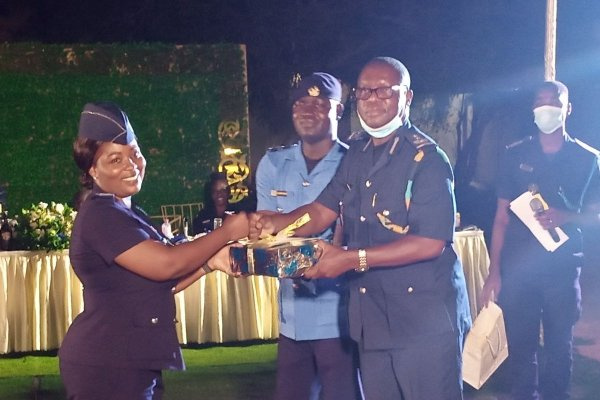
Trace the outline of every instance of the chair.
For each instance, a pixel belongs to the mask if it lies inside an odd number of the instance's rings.
[[[170,221],[172,233],[176,235],[183,231],[184,218],[191,224],[195,216],[203,207],[203,203],[198,202],[196,203],[173,204],[165,205],[161,205],[161,215],[163,219],[166,218]]]

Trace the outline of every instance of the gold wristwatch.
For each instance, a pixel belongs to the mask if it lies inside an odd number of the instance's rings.
[[[356,272],[363,273],[369,270],[369,267],[367,263],[367,255],[366,250],[362,249],[358,250],[359,265],[355,270]]]

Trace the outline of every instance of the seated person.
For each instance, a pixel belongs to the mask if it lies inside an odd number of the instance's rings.
[[[227,216],[236,213],[229,201],[230,190],[227,179],[226,174],[221,172],[215,172],[210,175],[209,180],[205,186],[205,202],[204,207],[194,218],[192,225],[194,235],[211,232],[216,228],[220,226]]]

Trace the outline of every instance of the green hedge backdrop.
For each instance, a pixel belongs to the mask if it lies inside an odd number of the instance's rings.
[[[210,172],[217,169],[223,144],[217,133],[220,123],[228,121],[239,122],[239,133],[235,137],[235,146],[247,155],[249,150],[245,46],[231,44],[209,45],[130,44],[98,44],[52,45],[35,43],[0,44],[0,182],[8,191],[8,207],[11,215],[19,212],[21,208],[40,201],[68,202],[78,189],[78,171],[72,159],[71,146],[76,135],[80,111],[86,102],[108,100],[120,104],[127,112],[148,163],[144,187],[135,200],[152,215],[160,214],[160,205],[202,201],[204,183]]]

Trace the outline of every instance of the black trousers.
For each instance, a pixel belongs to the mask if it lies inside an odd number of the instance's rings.
[[[509,350],[508,364],[511,376],[512,393],[515,400],[538,400],[543,393],[543,400],[564,400],[570,398],[570,384],[572,369],[573,328],[581,313],[581,292],[579,282],[580,268],[566,266],[550,270],[551,265],[542,273],[531,273],[525,274],[513,273],[503,276],[499,302],[504,314]],[[543,328],[543,358],[540,366],[538,359],[538,349],[540,345],[540,324]]]
[[[160,400],[164,391],[162,379],[162,372],[158,370],[150,370],[115,368],[81,365],[60,360],[60,371],[62,380],[67,392],[67,400]]]
[[[275,400],[310,400],[316,379],[321,386],[319,399],[323,400],[360,399],[357,374],[357,366],[355,360],[355,343],[349,339],[345,340],[338,338],[315,340],[295,341],[280,334],[278,345],[276,393]]]
[[[364,393],[366,400],[462,400],[462,378],[461,374],[462,362],[461,352],[462,346],[462,337],[457,336],[453,331],[442,335],[431,335],[427,341],[423,340],[417,343],[408,343],[402,348],[383,350],[366,350],[359,345],[360,365]]]

